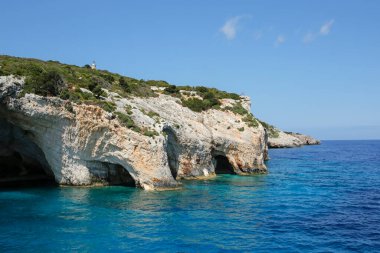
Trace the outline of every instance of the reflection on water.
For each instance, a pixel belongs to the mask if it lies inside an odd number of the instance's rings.
[[[251,176],[222,175],[206,181],[183,181],[183,190],[160,192],[149,192],[138,189],[125,187],[102,187],[96,188],[52,187],[31,188],[0,190],[0,251],[33,251],[37,252],[68,251],[102,252],[107,251],[195,252],[288,251],[294,252],[331,251],[371,251],[377,247],[380,237],[379,223],[380,179],[378,175],[380,171],[379,144],[327,142],[323,146],[307,147],[299,149],[271,150],[271,161],[267,162],[271,172],[267,175]]]

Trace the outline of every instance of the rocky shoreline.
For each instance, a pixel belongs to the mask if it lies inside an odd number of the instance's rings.
[[[237,113],[223,108],[230,108],[238,104],[250,112],[250,98],[241,96],[240,100],[228,99],[221,99],[221,109],[211,109],[197,113],[182,105],[178,97],[162,94],[152,97],[123,97],[104,88],[103,100],[115,104],[115,112],[110,113],[95,105],[78,104],[55,97],[46,97],[33,94],[20,95],[24,85],[24,79],[11,76],[0,76],[0,165],[15,168],[1,173],[6,177],[43,173],[49,176],[60,185],[89,186],[94,185],[131,185],[148,190],[176,189],[180,186],[179,179],[203,179],[212,177],[219,173],[225,173],[223,169],[228,168],[231,173],[242,175],[261,173],[267,173],[265,162],[268,148],[293,147],[303,145],[319,144],[317,140],[307,136],[279,131],[279,138],[268,138],[267,130],[256,120],[247,120],[247,115]],[[122,115],[127,115],[141,131],[137,132],[123,122]]]
[[[291,148],[298,147],[306,145],[319,145],[320,141],[310,136],[304,135],[299,133],[287,132],[279,131],[279,136],[275,138],[271,137],[268,138],[268,147],[271,148]]]

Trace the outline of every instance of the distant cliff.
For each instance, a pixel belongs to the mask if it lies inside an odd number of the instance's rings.
[[[305,135],[298,133],[287,132],[279,131],[279,133],[277,137],[272,137],[268,138],[268,144],[269,148],[286,148],[299,147],[305,145],[316,145],[320,144],[320,141],[310,136]]]
[[[62,185],[110,185],[114,184],[133,185],[147,189],[165,189],[179,187],[179,179],[212,177],[218,173],[231,173],[243,175],[258,173],[266,173],[267,169],[264,163],[268,147],[290,147],[283,136],[292,136],[298,140],[293,142],[294,146],[312,143],[311,139],[295,134],[286,134],[255,118],[250,111],[250,98],[205,87],[175,86],[162,81],[146,81],[125,77],[105,71],[58,63],[4,56],[0,57],[0,178],[12,180],[43,175]]]

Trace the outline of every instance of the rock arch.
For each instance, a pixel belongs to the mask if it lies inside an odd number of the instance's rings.
[[[123,186],[136,187],[137,183],[135,179],[131,174],[128,169],[119,164],[115,163],[99,161],[87,161],[86,166],[89,170],[91,177],[91,184],[112,185],[118,185]]]
[[[236,173],[232,164],[227,157],[224,152],[218,151],[213,151],[212,153],[214,169],[215,174],[236,174]]]
[[[33,134],[20,128],[3,118],[0,118],[0,186],[10,186],[14,187],[28,185],[55,184],[55,180],[54,175],[47,161],[44,153],[33,140]]]

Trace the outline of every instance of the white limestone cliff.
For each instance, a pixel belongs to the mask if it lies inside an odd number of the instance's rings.
[[[271,148],[286,148],[299,147],[305,145],[316,145],[320,144],[320,141],[310,136],[305,135],[298,133],[286,132],[279,130],[278,131],[278,136],[274,137],[269,137],[268,140],[268,147]]]
[[[9,76],[0,78],[0,130],[9,133],[2,139],[0,134],[0,156],[16,152],[21,155],[23,161],[32,160],[41,164],[48,174],[52,174],[57,182],[62,185],[85,185],[108,184],[133,180],[136,185],[146,190],[175,188],[179,186],[178,179],[195,178],[206,178],[214,176],[218,157],[226,157],[234,172],[241,175],[266,172],[264,161],[266,153],[266,133],[260,123],[257,127],[250,127],[242,120],[242,116],[229,111],[211,109],[200,113],[195,112],[181,105],[178,98],[160,94],[156,97],[142,98],[138,97],[122,98],[117,93],[108,92],[107,100],[116,102],[118,112],[131,113],[131,117],[139,127],[158,132],[156,136],[146,136],[126,127],[113,115],[96,106],[77,104],[54,97],[44,97],[32,94],[19,96],[24,80]],[[241,101],[247,109],[250,102],[245,96]],[[225,100],[224,105],[232,102]]]

